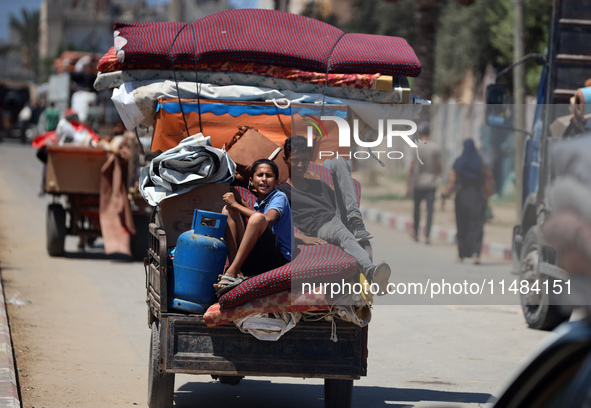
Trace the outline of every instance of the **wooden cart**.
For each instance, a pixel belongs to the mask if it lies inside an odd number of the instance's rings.
[[[67,235],[80,237],[82,243],[90,242],[101,236],[99,217],[100,187],[100,170],[107,160],[107,151],[97,148],[75,145],[47,146],[47,165],[45,171],[45,192],[53,196],[52,203],[48,204],[46,223],[47,252],[51,256],[63,256],[65,252],[65,239]],[[137,232],[132,238],[130,243],[132,255],[139,260],[146,256],[148,237],[148,226],[151,209],[144,200],[139,198],[131,202],[133,216]]]
[[[150,408],[172,407],[173,402],[175,374],[204,374],[213,376],[223,382],[236,384],[245,376],[258,376],[310,378],[325,378],[325,407],[336,408],[346,408],[351,406],[353,381],[367,375],[367,350],[368,328],[341,321],[336,326],[337,343],[330,340],[333,327],[331,321],[302,321],[276,341],[261,341],[250,335],[242,333],[233,323],[208,328],[202,316],[176,311],[168,307],[168,275],[171,271],[167,251],[169,238],[173,242],[179,231],[174,231],[174,227],[180,224],[184,225],[189,221],[177,219],[163,221],[161,214],[157,208],[149,225],[150,237],[148,256],[145,262],[147,278],[148,323],[152,330],[149,369],[148,404]],[[204,202],[200,209],[215,211],[215,205]],[[191,213],[185,214],[176,207],[173,212],[189,218]],[[184,199],[188,202],[200,201],[189,197]],[[209,197],[214,195],[212,191],[206,191]],[[172,232],[167,235],[168,228]]]

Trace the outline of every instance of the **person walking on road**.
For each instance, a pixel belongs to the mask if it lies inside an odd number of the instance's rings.
[[[456,159],[451,170],[449,183],[442,189],[442,199],[449,198],[455,191],[455,209],[457,232],[458,262],[462,262],[466,258],[473,258],[474,264],[479,264],[483,237],[483,232],[486,215],[487,198],[491,189],[492,175],[487,169],[482,158],[478,152],[472,139],[465,139],[463,145],[463,151],[460,157]]]
[[[412,236],[415,241],[419,241],[420,211],[421,202],[425,200],[426,208],[425,243],[430,245],[430,234],[433,218],[433,214],[436,188],[438,184],[438,179],[441,173],[441,160],[440,147],[436,144],[430,141],[430,124],[427,122],[422,122],[418,125],[419,139],[419,154],[423,164],[418,163],[416,158],[412,159],[407,175],[407,185],[406,196],[412,196],[414,203],[414,227]]]

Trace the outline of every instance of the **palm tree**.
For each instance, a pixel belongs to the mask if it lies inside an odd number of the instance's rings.
[[[30,11],[25,8],[22,8],[20,18],[12,14],[10,16],[9,25],[10,29],[18,35],[19,39],[19,49],[22,53],[22,59],[24,67],[31,70],[36,78],[38,73],[38,50],[40,18],[39,17],[39,10]]]

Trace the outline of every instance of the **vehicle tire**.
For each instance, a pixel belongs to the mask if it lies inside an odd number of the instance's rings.
[[[564,312],[560,306],[550,304],[550,295],[541,290],[539,294],[534,293],[526,294],[520,294],[522,308],[526,322],[530,328],[542,330],[552,330],[560,324],[569,319],[569,314]],[[544,281],[553,278],[546,276],[541,276],[538,271],[538,265],[539,257],[538,252],[537,227],[533,226],[528,231],[523,242],[520,259],[519,282],[524,281],[528,281],[528,287],[531,287],[538,280],[538,288],[545,288]],[[552,287],[551,283],[548,287]]]
[[[66,213],[61,204],[54,203],[49,205],[47,211],[46,228],[47,250],[49,255],[53,257],[64,255],[65,251],[66,223]]]
[[[325,379],[324,386],[325,408],[351,408],[352,403],[353,380]]]
[[[148,372],[148,408],[172,408],[173,404],[175,374],[163,373],[159,373],[160,347],[160,332],[159,327],[160,323],[157,319],[152,325],[152,333],[150,345],[149,374]]]
[[[149,216],[134,214],[133,217],[136,233],[130,237],[130,247],[131,253],[133,258],[137,260],[143,260],[147,256],[147,252],[149,244],[149,226],[150,220]]]

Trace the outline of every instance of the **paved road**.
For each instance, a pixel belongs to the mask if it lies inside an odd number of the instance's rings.
[[[123,262],[103,256],[100,246],[87,253],[75,253],[75,239],[67,240],[68,255],[63,258],[49,258],[45,250],[45,209],[50,197],[37,197],[41,168],[31,148],[14,143],[2,143],[0,149],[0,263],[8,307],[24,407],[117,407],[146,406],[149,330],[147,326],[143,266],[137,262]],[[476,297],[464,296],[454,297],[448,304],[426,305],[425,295],[405,300],[389,296],[377,298],[370,327],[368,376],[357,382],[354,392],[354,407],[480,407],[500,389],[538,342],[546,337],[547,333],[527,329],[513,298],[500,299],[484,295]],[[368,227],[374,235],[375,259],[386,259],[393,267],[393,282],[447,278],[452,282],[510,279],[508,263],[485,257],[483,266],[454,264],[455,250],[450,244],[426,246],[413,243],[406,234],[371,223]],[[179,376],[176,382],[175,402],[178,407],[208,406],[277,407],[323,407],[322,380],[247,378],[235,387],[216,383],[207,376]]]

